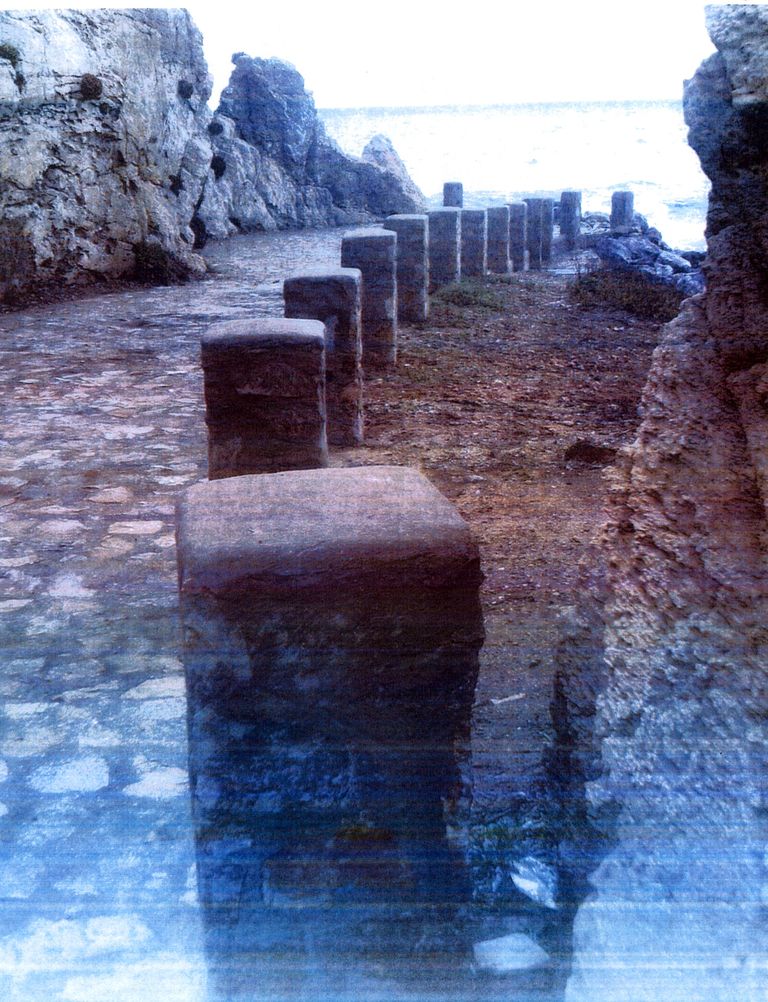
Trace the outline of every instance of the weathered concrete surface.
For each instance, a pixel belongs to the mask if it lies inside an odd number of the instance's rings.
[[[467,277],[481,278],[486,274],[487,235],[487,219],[485,209],[462,209],[460,222],[461,234],[461,276]]]
[[[414,469],[375,466],[236,478],[192,486],[179,500],[178,561],[190,727],[190,771],[208,949],[215,959],[217,998],[238,999],[255,981],[269,998],[299,998],[302,985],[319,998],[346,997],[344,968],[392,979],[403,965],[417,961],[424,938],[457,952],[456,933],[447,921],[469,884],[459,851],[449,843],[447,827],[455,825],[483,630],[478,591],[481,579],[477,545],[453,507]]]
[[[528,259],[529,269],[538,270],[542,269],[543,255],[542,251],[543,239],[543,198],[533,197],[524,199],[527,209],[527,233],[526,246],[528,253]]]
[[[461,277],[461,210],[453,207],[429,211],[429,268],[430,282],[429,291],[432,292],[441,286],[458,282]]]
[[[397,233],[386,229],[368,228],[349,232],[342,240],[341,257],[342,267],[359,269],[362,277],[362,301],[361,328],[363,359],[363,368],[380,368],[395,365],[397,357]]]
[[[487,267],[488,271],[499,274],[506,274],[510,271],[509,248],[510,211],[508,206],[495,206],[487,208]]]
[[[582,202],[582,192],[573,190],[568,190],[561,193],[560,204],[559,229],[561,235],[564,239],[566,248],[572,250],[577,246],[579,236],[581,228]]]
[[[282,283],[285,317],[318,319],[324,323],[326,332],[326,367],[325,388],[328,440],[332,445],[347,446],[361,445],[364,437],[364,402],[362,355],[362,275],[358,268],[331,268],[319,267],[288,278]]]
[[[328,461],[326,430],[325,355],[325,328],[322,322],[314,320],[255,319],[230,321],[212,326],[202,339],[201,351],[208,436],[208,479],[327,466]]]
[[[768,204],[764,182],[768,153],[764,130],[755,127],[764,118],[768,62],[765,7],[729,5],[708,10],[708,27],[720,52],[707,59],[688,86],[684,104],[692,142],[712,183],[708,224],[707,293],[689,300],[657,350],[643,401],[643,420],[637,439],[625,455],[614,484],[614,503],[602,544],[607,573],[564,668],[561,706],[576,805],[579,797],[593,834],[569,844],[568,857],[587,871],[590,891],[576,918],[574,972],[566,994],[569,1002],[758,1000],[765,992],[768,953],[765,789],[768,770],[768,579],[766,573],[766,361],[768,357],[765,238]]]
[[[510,217],[510,258],[512,270],[516,272],[525,270],[528,264],[528,207],[526,202],[509,203]]]
[[[190,227],[211,163],[211,143],[206,130],[211,84],[203,54],[201,37],[185,10],[113,10],[0,12],[0,38],[8,55],[0,58],[0,117],[4,135],[0,158],[0,297],[34,284],[83,282],[132,272],[137,245],[147,241],[173,256],[181,269],[204,270],[203,260],[193,253],[194,235]]]
[[[552,247],[554,224],[554,199],[545,197],[542,201],[542,210],[541,250],[542,262],[545,266],[551,262],[552,254]]]
[[[429,286],[429,260],[428,253],[429,221],[426,215],[411,215],[392,215],[384,221],[384,228],[393,230],[397,235],[397,296],[398,320],[409,322],[422,322],[427,319],[429,310],[428,290]]]
[[[613,234],[629,234],[632,229],[634,220],[634,194],[630,191],[613,191],[611,200],[610,229]]]
[[[461,208],[463,205],[463,184],[460,182],[445,182],[443,188],[443,205],[446,207],[456,207]]]

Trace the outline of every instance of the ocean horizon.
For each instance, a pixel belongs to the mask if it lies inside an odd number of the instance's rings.
[[[358,157],[371,137],[381,132],[389,137],[431,208],[442,204],[442,183],[454,179],[463,182],[467,207],[501,204],[527,194],[558,195],[564,189],[582,190],[584,211],[609,211],[612,190],[629,188],[635,192],[635,208],[660,230],[669,244],[680,249],[703,249],[709,183],[688,143],[681,100],[659,101],[530,102],[511,104],[318,109],[328,132],[344,151]]]

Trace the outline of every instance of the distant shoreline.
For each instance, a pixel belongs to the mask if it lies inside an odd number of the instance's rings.
[[[503,110],[507,109],[514,110],[545,107],[549,109],[583,107],[657,107],[661,106],[682,108],[682,97],[678,98],[615,100],[567,101],[532,101],[458,105],[454,104],[438,105],[392,106],[362,106],[335,108],[318,108],[318,113],[322,116],[339,116],[357,113],[364,114],[386,114],[399,115],[408,114],[454,112],[470,113],[474,111]]]

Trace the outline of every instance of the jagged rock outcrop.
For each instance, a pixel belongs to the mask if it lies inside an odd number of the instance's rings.
[[[707,293],[689,300],[657,349],[643,400],[641,430],[616,472],[612,515],[603,535],[604,572],[564,654],[555,709],[562,740],[558,764],[566,785],[564,802],[571,827],[562,849],[573,875],[589,878],[589,892],[575,919],[574,966],[566,996],[568,1002],[753,1002],[764,997],[768,948],[768,632],[767,519],[768,487],[768,129],[768,7],[731,5],[707,9],[707,25],[718,52],[704,63],[686,89],[685,107],[691,140],[712,183],[708,224]]]
[[[420,212],[425,202],[392,148],[385,164],[373,153],[360,160],[347,155],[328,137],[300,74],[290,65],[279,60],[252,58],[240,52],[233,57],[234,69],[211,127],[215,158],[215,178],[207,185],[199,215],[210,236],[223,237],[239,230],[280,228],[290,226],[339,225],[366,222],[394,213]]]
[[[125,276],[137,270],[149,279],[180,276],[206,268],[196,251],[208,236],[223,237],[240,230],[357,223],[422,208],[417,193],[393,150],[386,166],[348,157],[327,137],[300,75],[288,64],[239,56],[219,114],[213,119],[207,104],[211,87],[199,33],[185,10],[0,11],[0,301],[35,287]]]
[[[32,284],[69,282],[101,276],[120,276],[133,269],[135,245],[151,242],[169,253],[183,268],[202,269],[203,263],[193,251],[194,238],[190,225],[210,166],[211,152],[206,128],[211,85],[198,32],[187,13],[179,10],[98,10],[0,11],[0,296]]]

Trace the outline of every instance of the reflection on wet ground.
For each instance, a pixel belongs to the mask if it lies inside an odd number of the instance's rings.
[[[549,999],[547,972],[514,982],[471,971],[471,943],[505,934],[513,937],[541,925],[541,909],[494,911],[492,925],[471,910],[471,877],[463,865],[461,823],[448,832],[442,807],[446,788],[464,755],[442,745],[438,758],[396,755],[390,766],[398,776],[407,758],[414,770],[408,837],[401,818],[375,819],[363,805],[352,817],[343,811],[297,842],[291,816],[279,816],[269,840],[278,847],[258,888],[250,859],[240,860],[238,826],[250,824],[236,795],[212,807],[215,826],[236,863],[231,872],[197,830],[203,913],[198,899],[194,831],[189,806],[185,686],[180,662],[173,508],[178,490],[205,477],[205,432],[198,356],[200,336],[211,322],[245,316],[282,314],[280,278],[305,266],[338,261],[341,230],[235,238],[207,252],[218,277],[192,286],[128,291],[0,316],[0,387],[5,405],[0,476],[0,645],[2,649],[0,744],[0,997],[9,1002],[204,1001],[281,998],[281,978],[290,999]],[[266,993],[249,961],[263,946],[281,951]],[[329,767],[321,754],[313,762],[319,790],[327,775],[343,775],[349,764]],[[205,944],[218,969],[207,986]],[[350,942],[356,942],[364,964],[349,966]],[[280,749],[281,769],[292,759],[291,742]]]

